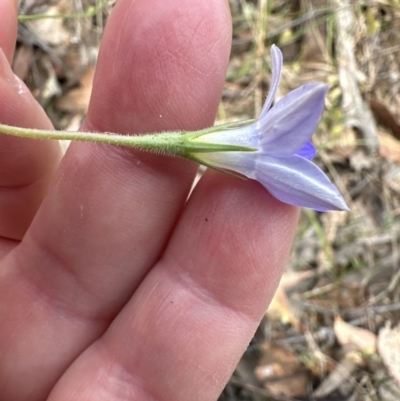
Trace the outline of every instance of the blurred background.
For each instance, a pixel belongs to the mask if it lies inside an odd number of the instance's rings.
[[[308,210],[303,210],[291,257],[276,295],[246,352],[221,396],[220,401],[327,400],[400,400],[400,280],[399,262],[400,212],[400,0],[353,1],[344,0],[229,0],[233,21],[233,40],[231,58],[216,123],[255,118],[259,114],[271,81],[269,47],[275,42],[284,54],[284,66],[278,98],[302,84],[313,81],[324,81],[330,85],[325,112],[313,140],[319,151],[315,162],[333,179],[351,208],[351,213],[333,212],[323,214]],[[47,112],[57,129],[78,130],[87,111],[95,65],[102,33],[115,2],[111,0],[22,0],[20,4],[18,43],[13,63],[14,72],[24,80]]]

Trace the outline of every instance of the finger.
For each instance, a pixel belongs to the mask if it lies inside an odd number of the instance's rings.
[[[190,163],[170,158],[160,158],[110,147],[84,144],[72,144],[61,164],[58,175],[33,224],[21,244],[4,262],[0,293],[3,299],[0,305],[0,319],[6,328],[0,334],[0,348],[4,345],[0,370],[0,392],[12,400],[43,399],[59,376],[84,347],[101,335],[159,256],[187,197],[195,169]],[[227,4],[223,0],[198,1],[195,8],[192,0],[160,2],[156,0],[120,0],[116,5],[105,32],[86,129],[119,132],[139,132],[175,129],[198,128],[211,125],[217,108],[230,49],[230,19]],[[18,385],[23,371],[24,387]],[[34,369],[39,363],[42,369]]]
[[[0,2],[0,49],[2,49],[5,54],[7,58],[9,63],[11,63],[14,51],[16,41],[17,33],[18,2],[17,0],[4,0]]]
[[[8,137],[0,134],[0,238],[13,239],[21,239],[32,220],[39,206],[61,156],[58,144],[51,142],[40,142]],[[35,128],[51,129],[51,124],[43,111],[24,85],[12,72],[10,65],[16,40],[17,28],[17,1],[0,1],[0,122],[4,124]],[[0,245],[0,258],[9,247]]]
[[[178,401],[207,401],[216,400],[233,371],[256,329],[279,281],[283,267],[288,255],[297,222],[298,209],[279,202],[254,182],[247,182],[211,173],[196,188],[161,260],[145,279],[131,300],[113,323],[106,334],[77,359],[52,392],[49,401],[72,399],[76,393],[82,401],[95,399],[110,401],[124,399]]]
[[[17,240],[22,238],[30,224],[42,200],[60,159],[61,155],[58,143],[51,141],[39,141],[10,137],[0,134],[0,237]],[[18,126],[51,129],[51,124],[41,108],[29,92],[25,85],[13,74],[7,60],[0,48],[0,121],[5,124]]]

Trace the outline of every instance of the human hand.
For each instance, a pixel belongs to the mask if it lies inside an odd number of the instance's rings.
[[[60,153],[56,142],[22,139],[0,135],[0,142],[0,355],[0,400],[27,401],[100,400],[216,400],[249,342],[277,286],[291,244],[299,209],[279,202],[254,181],[243,181],[209,170],[185,203],[197,168],[192,162],[117,147],[73,142],[59,166]],[[193,1],[119,0],[104,34],[90,107],[83,130],[140,133],[179,129],[199,129],[213,124],[224,79],[230,47],[231,23],[226,0]],[[5,124],[50,129],[50,122],[23,85],[14,78],[3,56],[0,63],[0,121]],[[17,1],[5,0],[0,3],[0,45],[10,62],[16,38]]]

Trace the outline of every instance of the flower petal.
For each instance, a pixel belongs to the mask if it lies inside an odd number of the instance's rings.
[[[223,129],[220,131],[216,131],[209,133],[196,137],[193,141],[197,142],[227,145],[233,145],[249,147],[257,148],[259,140],[257,130],[256,132],[255,123],[235,128]]]
[[[213,168],[228,170],[236,172],[249,178],[253,178],[254,173],[256,168],[256,164],[259,153],[253,152],[212,152],[208,153],[195,153],[194,156],[197,161]]]
[[[321,169],[310,161],[300,156],[278,157],[266,156],[262,153],[240,152],[223,152],[219,153],[196,153],[195,156],[198,161],[214,168],[232,171],[258,181],[275,197],[283,202],[320,211],[337,210],[349,210],[341,194]]]
[[[283,202],[320,211],[337,210],[349,210],[341,194],[321,169],[309,161],[316,155],[316,150],[310,141],[323,111],[324,101],[328,86],[321,83],[308,84],[292,91],[271,108],[278,87],[282,66],[282,52],[274,45],[271,49],[272,69],[272,80],[270,90],[259,119],[251,124],[230,129],[224,128],[220,131],[205,132],[191,139],[198,142],[222,145],[238,145],[255,150],[250,152],[236,151],[223,151],[219,146],[217,151],[210,151],[205,147],[191,147],[189,158],[216,169],[225,172],[231,171],[259,181],[272,195]]]
[[[300,156],[280,157],[272,157],[261,155],[256,164],[256,170],[253,178],[257,180],[275,197],[283,202],[313,209],[320,211],[337,210],[349,210],[341,194],[321,169],[310,161]]]
[[[271,57],[272,67],[271,69],[272,73],[272,77],[269,92],[266,100],[263,107],[259,118],[261,119],[269,110],[275,98],[276,94],[278,88],[281,75],[283,61],[283,57],[280,49],[276,46],[272,44],[271,51]]]
[[[304,86],[292,91],[281,99],[268,113],[264,118],[259,119],[257,123],[260,136],[260,146],[266,154],[273,156],[288,156],[296,154],[308,142],[315,131],[324,107],[324,100],[328,87],[326,84],[321,83],[305,84]]]
[[[296,154],[309,160],[311,160],[316,156],[317,152],[317,150],[311,142],[307,142]]]

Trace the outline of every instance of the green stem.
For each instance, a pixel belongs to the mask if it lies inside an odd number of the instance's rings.
[[[35,139],[56,140],[65,140],[91,142],[102,143],[112,145],[131,147],[150,152],[170,155],[175,156],[190,157],[194,153],[222,152],[231,151],[253,151],[256,149],[241,146],[206,143],[197,142],[192,139],[207,132],[207,130],[203,130],[190,132],[169,132],[140,135],[124,135],[105,132],[107,133],[59,131],[55,131],[16,127],[0,124],[0,133],[18,137]],[[216,127],[212,127],[208,131],[214,131]]]
[[[79,141],[101,143],[112,145],[132,147],[147,151],[151,151],[159,153],[166,153],[174,155],[180,155],[180,152],[176,150],[178,144],[182,138],[181,132],[170,132],[153,135],[152,134],[135,136],[107,133],[76,132],[66,131],[52,131],[27,128],[22,128],[0,124],[0,132],[9,135],[26,138],[52,140],[64,140]]]
[[[100,4],[94,7],[92,6],[88,7],[87,11],[83,13],[71,14],[58,14],[54,15],[44,14],[19,15],[18,16],[18,21],[21,22],[44,19],[70,19],[89,18],[94,16],[97,12],[105,7],[107,0],[102,0]]]

